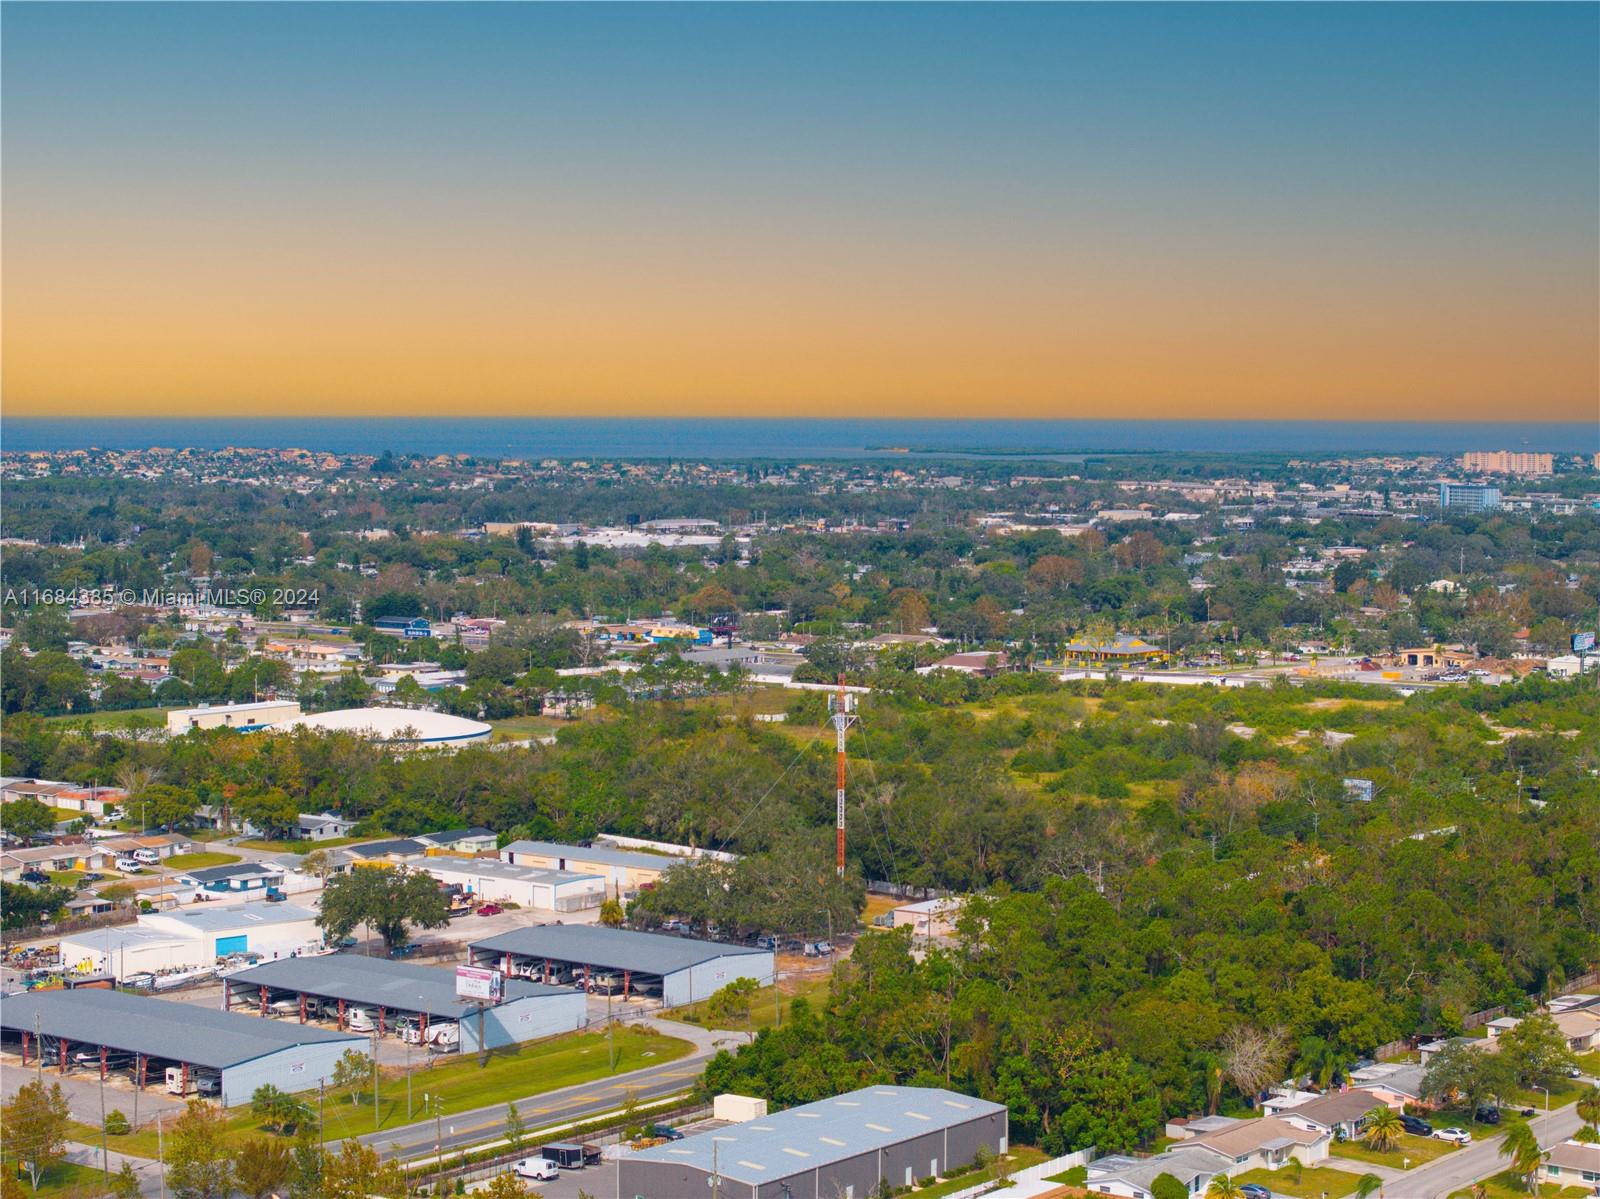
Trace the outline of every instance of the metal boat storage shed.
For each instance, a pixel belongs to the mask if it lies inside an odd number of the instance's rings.
[[[41,1055],[51,1071],[126,1072],[136,1084],[164,1085],[166,1068],[177,1068],[188,1092],[202,1077],[220,1080],[220,1101],[229,1106],[247,1102],[257,1087],[267,1083],[289,1092],[313,1089],[332,1076],[337,1060],[351,1048],[365,1054],[369,1045],[364,1037],[285,1022],[266,1022],[195,1005],[106,990],[81,989],[11,994],[0,1005],[0,1037],[9,1051],[20,1045],[25,1064],[37,1064]]]
[[[544,981],[570,974],[589,981],[604,973],[617,976],[617,989],[626,997],[638,992],[659,994],[667,1008],[702,1000],[735,979],[748,977],[769,986],[776,976],[773,952],[732,944],[596,926],[555,924],[519,929],[471,944],[470,951],[474,964],[497,966],[508,973]]]
[[[734,1124],[626,1156],[618,1162],[618,1199],[653,1199],[710,1194],[714,1174],[723,1199],[826,1199],[854,1194],[859,1199],[912,1185],[918,1179],[941,1175],[972,1162],[981,1146],[994,1155],[1008,1148],[1008,1114],[1005,1106],[938,1088],[878,1086],[865,1088],[746,1123]]]
[[[346,1028],[353,1008],[364,1008],[379,1035],[394,1033],[399,1019],[415,1022],[426,1044],[428,1026],[449,1022],[459,1026],[459,1040],[452,1046],[465,1053],[478,1051],[478,1005],[456,997],[454,970],[347,954],[279,959],[227,976],[223,1001],[228,1010],[262,1016],[274,1014],[272,1005],[294,1000],[299,1009],[288,1018],[300,1023],[319,1018]],[[549,986],[518,979],[506,979],[503,1002],[486,1008],[483,1014],[483,1039],[489,1049],[576,1030],[586,1022],[585,996],[571,988]]]

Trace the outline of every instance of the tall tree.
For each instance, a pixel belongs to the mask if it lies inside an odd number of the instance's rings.
[[[52,1083],[48,1090],[40,1080],[22,1085],[11,1101],[1,1109],[7,1151],[27,1169],[32,1189],[37,1190],[43,1177],[51,1167],[65,1158],[67,1133],[71,1118],[68,1105],[59,1083]]]
[[[236,1188],[250,1199],[265,1199],[281,1191],[290,1177],[293,1161],[290,1146],[272,1138],[254,1137],[240,1145],[235,1152],[234,1167],[234,1181]]]
[[[318,921],[329,941],[338,941],[363,924],[380,934],[389,952],[409,941],[411,927],[434,928],[445,926],[449,917],[448,902],[437,881],[428,874],[399,867],[389,868],[363,867],[330,880],[324,890]]]
[[[203,1100],[191,1100],[168,1134],[166,1144],[167,1183],[175,1199],[227,1199],[233,1188],[232,1146],[225,1140],[227,1116]]]

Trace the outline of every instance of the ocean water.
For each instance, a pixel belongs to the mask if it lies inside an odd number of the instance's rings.
[[[1600,423],[1054,420],[800,420],[552,419],[443,419],[75,420],[7,419],[0,421],[0,448],[10,451],[91,448],[195,447],[300,448],[338,453],[459,454],[492,458],[581,458],[798,459],[872,457],[911,451],[964,456],[1010,454],[1045,457],[1103,452],[1419,453],[1508,448],[1588,454],[1600,449]]]

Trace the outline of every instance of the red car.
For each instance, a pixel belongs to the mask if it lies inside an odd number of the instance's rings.
[[[480,916],[492,916],[500,914],[504,910],[500,905],[492,903],[486,903],[479,906],[476,910],[476,914]]]

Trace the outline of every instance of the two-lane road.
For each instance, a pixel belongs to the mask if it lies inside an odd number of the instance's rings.
[[[1509,1169],[1509,1161],[1499,1154],[1502,1138],[1481,1140],[1413,1170],[1402,1179],[1385,1184],[1386,1199],[1445,1199],[1454,1192],[1469,1188],[1472,1183]],[[1580,1127],[1575,1105],[1570,1105],[1529,1120],[1541,1147],[1548,1148],[1573,1136]]]

